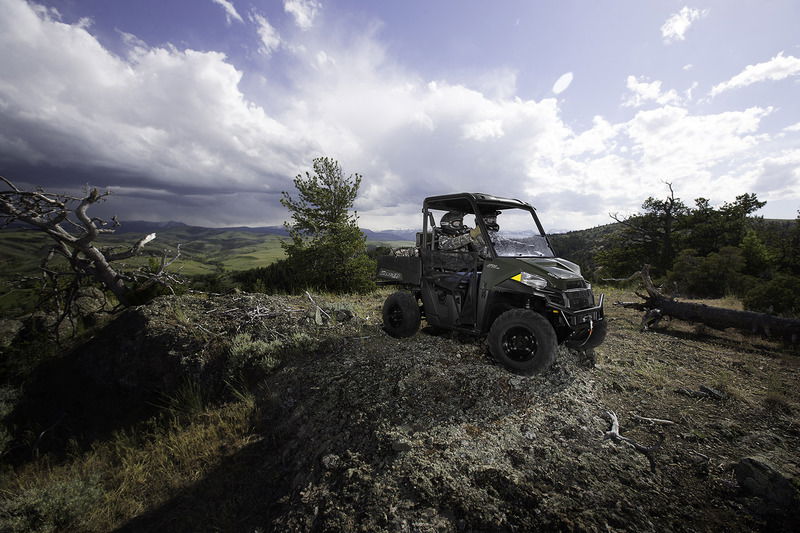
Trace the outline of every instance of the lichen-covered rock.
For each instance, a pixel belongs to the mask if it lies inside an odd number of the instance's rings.
[[[734,468],[738,484],[749,493],[762,498],[768,505],[785,508],[800,506],[800,500],[798,490],[798,480],[793,476],[781,471],[763,457],[747,457],[740,460]]]

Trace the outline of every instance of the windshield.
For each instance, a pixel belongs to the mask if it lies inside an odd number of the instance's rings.
[[[499,211],[496,219],[498,231],[492,231],[493,228],[489,228],[489,236],[498,257],[555,257],[545,237],[539,230],[532,212],[525,209],[512,208]]]

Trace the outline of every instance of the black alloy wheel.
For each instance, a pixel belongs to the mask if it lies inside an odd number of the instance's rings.
[[[503,313],[495,320],[490,329],[488,339],[489,348],[493,358],[512,371],[526,376],[545,371],[551,367],[555,359],[557,347],[557,340],[555,331],[550,323],[541,314],[529,309],[513,309]]]

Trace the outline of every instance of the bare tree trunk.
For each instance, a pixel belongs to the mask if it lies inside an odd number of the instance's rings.
[[[641,274],[648,296],[639,295],[645,299],[643,306],[649,309],[648,313],[655,317],[667,316],[691,322],[698,322],[715,329],[721,330],[732,328],[755,334],[761,334],[767,337],[783,339],[794,344],[800,341],[800,320],[777,317],[772,315],[748,311],[740,311],[715,307],[697,303],[679,302],[665,296],[658,291],[653,284],[649,274],[649,265],[644,265]]]
[[[53,248],[42,264],[42,269],[52,278],[59,274],[49,269],[48,264],[55,254],[62,256],[70,265],[76,280],[82,277],[91,277],[113,293],[122,305],[131,305],[132,289],[129,282],[138,281],[151,282],[166,279],[173,281],[163,270],[173,261],[168,262],[163,257],[160,272],[145,274],[129,273],[124,275],[112,266],[112,262],[132,257],[138,254],[146,244],[156,238],[155,232],[142,238],[127,250],[115,253],[107,250],[100,250],[94,243],[100,234],[113,233],[119,224],[114,217],[113,224],[88,216],[89,207],[102,199],[109,193],[101,193],[94,188],[83,198],[45,192],[39,189],[32,191],[21,190],[6,178],[0,178],[10,189],[0,191],[0,228],[18,220],[45,233],[55,241]]]

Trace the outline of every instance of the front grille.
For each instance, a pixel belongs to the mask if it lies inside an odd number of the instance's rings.
[[[594,306],[594,297],[591,289],[579,289],[573,290],[565,291],[566,307],[572,310],[578,310],[588,308]]]

